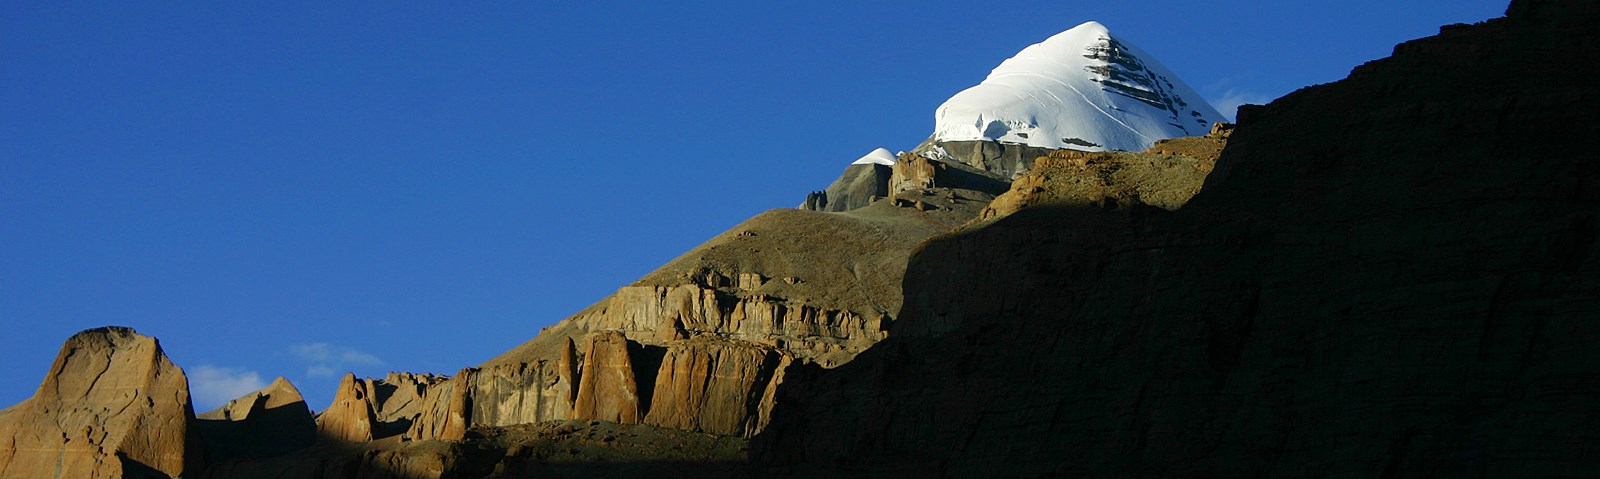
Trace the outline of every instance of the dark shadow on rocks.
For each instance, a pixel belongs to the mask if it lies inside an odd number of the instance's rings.
[[[385,422],[379,421],[375,422],[372,432],[375,440],[380,440],[401,435],[408,431],[414,423],[414,419],[410,418],[401,418],[396,420]]]
[[[628,345],[629,358],[634,371],[639,397],[639,412],[641,419],[649,412],[653,397],[655,383],[667,351],[665,347],[646,345],[629,340]]]
[[[171,479],[171,476],[136,460],[131,459],[119,451],[116,455],[121,464],[123,479]]]
[[[317,433],[314,420],[304,402],[299,401],[272,408],[265,408],[262,401],[257,401],[250,409],[248,415],[240,419],[232,420],[225,418],[197,418],[196,424],[206,448],[208,459],[221,460],[233,458],[256,458],[276,456],[309,447],[317,441]]]
[[[397,479],[568,477],[655,477],[707,479],[749,477],[745,456],[747,443],[743,438],[689,432],[636,424],[621,424],[583,420],[572,420],[502,427],[480,427],[469,430],[462,441],[402,441],[399,437],[360,443],[347,442],[319,434],[312,446],[271,456],[223,458],[211,461],[200,477],[222,479],[282,478]]]

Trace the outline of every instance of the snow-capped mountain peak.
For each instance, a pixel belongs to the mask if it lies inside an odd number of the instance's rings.
[[[1064,148],[1090,151],[1147,149],[1158,139],[1205,134],[1213,122],[1224,121],[1222,116],[1173,73],[1139,48],[1115,37],[1101,23],[1090,21],[1027,47],[995,68],[982,83],[957,93],[936,110],[935,141],[971,141],[986,140],[1048,148]]]

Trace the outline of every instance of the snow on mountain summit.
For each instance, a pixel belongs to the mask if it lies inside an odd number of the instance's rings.
[[[1062,148],[1090,151],[1147,149],[1158,139],[1205,134],[1213,122],[1224,121],[1223,116],[1151,56],[1136,47],[1112,36],[1107,28],[1092,20],[1027,47],[1000,64],[979,84],[955,94],[936,110],[935,141],[971,141],[986,140],[1048,148]]]
[[[854,164],[869,164],[892,165],[896,162],[896,156],[888,150],[880,147],[875,149],[864,156],[851,163]]]

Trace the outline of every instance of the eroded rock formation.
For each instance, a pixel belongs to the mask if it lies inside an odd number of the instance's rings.
[[[332,404],[317,417],[317,426],[320,433],[326,437],[352,442],[369,441],[374,438],[373,432],[374,426],[377,422],[373,398],[369,386],[370,382],[356,378],[353,374],[347,373],[342,377]]]
[[[192,423],[194,418],[185,374],[167,358],[157,341],[125,327],[108,327],[82,331],[67,340],[34,397],[0,412],[0,478],[74,477],[79,478],[172,477],[198,471],[204,452]]]
[[[638,380],[633,369],[633,360],[630,355],[630,344],[626,337],[617,332],[603,332],[591,336],[586,353],[574,409],[574,416],[627,424],[638,423],[643,417]]]
[[[781,383],[785,368],[790,360],[786,354],[770,346],[706,336],[699,336],[686,341],[677,342],[668,347],[658,372],[649,412],[644,423],[658,426],[731,435],[750,435],[762,430],[772,405],[767,393]]]

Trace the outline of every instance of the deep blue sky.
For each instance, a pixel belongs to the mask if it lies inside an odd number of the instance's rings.
[[[453,372],[488,359],[749,216],[800,202],[807,191],[824,188],[849,162],[876,147],[907,150],[931,133],[933,109],[1021,48],[1091,19],[1152,54],[1227,114],[1238,101],[1263,102],[1304,86],[1338,80],[1360,63],[1388,55],[1396,42],[1434,34],[1440,24],[1480,21],[1503,14],[1506,1],[1385,0],[1341,2],[935,2],[787,2],[780,4],[565,2],[189,2],[154,8],[146,2],[8,2],[0,18],[0,340],[0,407],[32,395],[64,339],[82,329],[116,323],[158,337],[172,359],[189,371],[199,410],[282,374],[301,387],[316,410],[325,407],[340,373],[379,376],[390,370]]]

